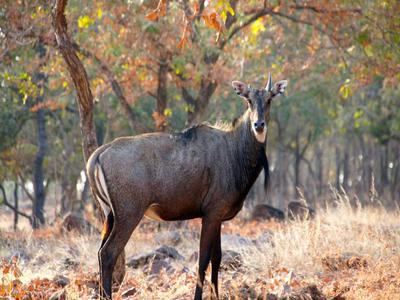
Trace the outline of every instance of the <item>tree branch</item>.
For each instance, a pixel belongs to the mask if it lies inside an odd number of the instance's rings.
[[[362,13],[362,9],[360,8],[354,8],[334,9],[325,9],[325,8],[308,5],[303,5],[297,4],[295,5],[290,5],[289,8],[290,8],[298,10],[310,10],[317,13],[329,14],[348,13],[360,14]]]
[[[88,58],[94,60],[101,70],[109,82],[112,89],[118,100],[119,101],[132,130],[137,130],[135,131],[142,132],[147,130],[136,121],[136,117],[134,112],[130,106],[127,100],[123,89],[115,77],[114,73],[111,70],[104,62],[93,53],[88,50],[81,47],[80,48],[78,44],[74,43],[73,45],[76,51],[78,51]]]
[[[14,211],[14,213],[16,213],[26,218],[32,223],[32,217],[23,212],[22,212],[17,209],[10,203],[8,201],[5,190],[2,184],[0,184],[0,190],[2,191],[3,197],[3,204],[5,205]]]
[[[250,25],[254,22],[259,18],[261,17],[272,13],[272,10],[267,8],[265,8],[256,13],[243,23],[243,24],[235,26],[231,31],[226,39],[225,39],[220,43],[219,48],[222,50],[225,46],[232,38],[234,36],[239,32],[246,27]]]
[[[26,181],[21,175],[21,174],[16,175],[18,176],[21,181],[20,185],[28,197],[32,202],[33,204],[35,200],[35,199],[33,195],[27,190],[25,185]]]

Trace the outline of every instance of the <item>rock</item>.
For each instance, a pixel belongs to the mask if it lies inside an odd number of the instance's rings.
[[[131,258],[127,264],[129,267],[136,268],[149,264],[150,261],[162,260],[168,258],[179,260],[183,260],[185,258],[181,255],[180,255],[178,251],[172,247],[166,246],[164,245],[149,253],[138,255]]]
[[[50,300],[65,300],[66,298],[66,293],[64,289],[57,291],[52,294],[49,299]]]
[[[349,253],[344,253],[340,255],[335,255],[323,257],[321,260],[322,264],[326,270],[331,271],[338,271],[348,269],[357,269],[364,268],[368,266],[368,263],[366,259],[362,257],[355,254]]]
[[[273,239],[273,234],[272,232],[267,230],[261,234],[255,239],[252,240],[253,244],[260,250],[265,251],[266,247],[268,248],[271,247],[275,247],[275,243]]]
[[[127,298],[125,297],[133,296],[137,293],[137,289],[133,287],[131,288],[130,288],[127,290],[126,290],[121,294],[122,298]]]
[[[63,287],[67,286],[70,282],[70,280],[66,277],[62,275],[56,275],[53,279],[53,280],[58,286]]]
[[[243,261],[242,257],[240,253],[232,250],[227,250],[222,252],[222,256],[220,269],[223,270],[235,270],[239,269],[243,265]],[[199,253],[198,251],[194,251],[190,257],[189,261],[193,262],[197,262],[199,258]]]
[[[162,269],[163,269],[169,274],[173,273],[175,270],[170,263],[166,260],[154,260],[153,263],[150,264],[145,266],[143,270],[144,272],[145,273],[151,275],[156,275],[160,274]]]
[[[347,260],[347,264],[348,268],[353,269],[359,269],[368,267],[368,263],[366,259],[362,257],[358,256],[353,256]]]
[[[304,203],[297,201],[293,201],[288,204],[288,218],[292,220],[303,220],[312,219],[315,215],[315,210],[310,207],[309,207]]]
[[[79,266],[79,263],[76,261],[68,257],[63,260],[63,263],[67,269],[73,269]]]
[[[74,231],[80,233],[80,234],[89,233],[93,231],[93,226],[87,221],[83,218],[79,216],[69,213],[63,219],[60,226],[62,232],[70,232]]]
[[[178,231],[163,231],[162,232],[158,232],[155,237],[156,242],[159,244],[167,244],[171,245],[176,246],[182,242],[182,238]]]
[[[242,236],[238,234],[222,234],[221,236],[221,240],[222,248],[233,248],[235,249],[246,248],[253,245],[253,241],[250,239],[246,237]]]
[[[253,212],[251,218],[253,220],[260,220],[258,221],[271,220],[273,219],[278,220],[284,220],[285,218],[284,212],[278,209],[266,204],[259,204],[254,207]]]
[[[277,298],[280,300],[306,300],[304,299],[311,300],[327,300],[327,297],[318,289],[316,285],[313,284],[305,287],[300,290],[300,291],[292,293],[290,295]]]
[[[163,245],[155,250],[155,252],[166,256],[171,258],[179,260],[183,260],[185,258],[181,255],[180,255],[178,251],[174,248],[169,246]]]
[[[225,250],[227,251],[223,251],[222,256],[221,265],[220,269],[225,271],[232,270],[236,270],[240,268],[243,264],[243,260],[240,253],[230,250]]]

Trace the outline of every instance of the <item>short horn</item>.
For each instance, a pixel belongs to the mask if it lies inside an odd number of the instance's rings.
[[[265,90],[268,92],[271,92],[272,90],[273,85],[272,80],[271,73],[269,73],[268,80]]]

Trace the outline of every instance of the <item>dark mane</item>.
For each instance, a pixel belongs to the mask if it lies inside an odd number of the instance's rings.
[[[173,134],[177,139],[182,141],[186,143],[187,142],[191,141],[196,140],[199,129],[206,127],[221,130],[226,132],[235,130],[236,127],[240,126],[240,125],[247,116],[248,109],[244,112],[238,116],[231,122],[223,122],[217,121],[215,124],[211,125],[210,123],[206,122],[199,123],[187,128],[182,130],[183,131],[173,133]]]
[[[209,125],[206,123],[199,123],[201,124],[196,124],[190,127],[185,129],[180,132],[177,132],[173,134],[177,139],[182,141],[185,143],[196,139],[197,137],[197,131],[198,131],[200,127],[207,126]]]

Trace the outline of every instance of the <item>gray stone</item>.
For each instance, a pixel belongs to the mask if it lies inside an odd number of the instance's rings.
[[[53,279],[53,280],[58,286],[63,287],[67,286],[70,282],[70,280],[66,277],[62,275],[56,275]]]
[[[221,238],[222,249],[227,248],[232,248],[237,249],[248,248],[248,247],[253,245],[253,241],[247,237],[241,236],[238,234],[223,234],[222,233]]]
[[[136,268],[146,265],[150,263],[150,261],[162,260],[167,258],[179,260],[183,260],[184,258],[175,248],[168,246],[164,245],[149,253],[143,254],[138,255],[131,258],[127,264],[129,267]]]
[[[285,218],[284,212],[278,209],[266,204],[259,204],[254,207],[251,218],[253,220],[260,220],[258,221],[271,220],[273,219],[278,220],[284,220]]]
[[[243,260],[241,254],[237,252],[230,250],[225,250],[227,251],[223,251],[222,256],[221,265],[220,269],[225,271],[232,270],[237,270],[241,268],[243,264]]]
[[[175,246],[181,243],[182,242],[182,238],[179,232],[175,231],[161,231],[163,232],[158,232],[155,237],[156,242],[159,244],[166,244]]]
[[[315,210],[312,208],[307,206],[305,203],[297,201],[293,201],[288,204],[288,218],[292,220],[303,220],[312,219],[315,215]]]
[[[143,270],[145,274],[153,275],[157,275],[160,274],[163,269],[169,274],[173,273],[175,270],[172,266],[168,260],[155,260],[150,264],[146,265]]]

